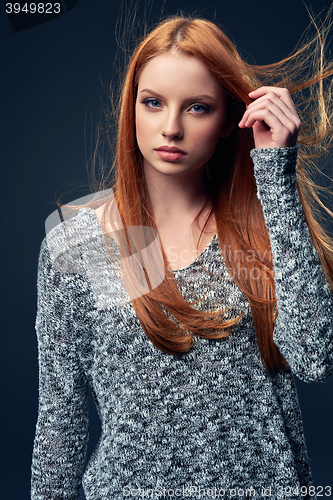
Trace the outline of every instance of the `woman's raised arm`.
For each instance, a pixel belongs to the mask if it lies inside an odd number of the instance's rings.
[[[275,276],[275,285],[277,298],[278,316],[273,336],[275,342],[288,362],[293,372],[301,379],[309,382],[323,380],[333,374],[333,293],[327,281],[319,258],[311,238],[296,188],[296,172],[297,146],[287,148],[254,149],[251,153],[257,186],[257,194],[261,203],[270,238]]]

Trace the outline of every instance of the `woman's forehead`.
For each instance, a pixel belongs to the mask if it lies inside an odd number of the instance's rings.
[[[150,59],[141,70],[138,82],[138,89],[140,93],[145,89],[149,89],[161,93],[168,93],[175,94],[180,93],[184,94],[188,93],[201,95],[206,94],[212,94],[213,97],[220,97],[223,90],[221,84],[203,63],[195,56],[174,51],[168,51],[168,52],[158,55]]]

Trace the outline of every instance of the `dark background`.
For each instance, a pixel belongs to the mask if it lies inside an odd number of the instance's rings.
[[[114,61],[117,50],[115,32],[121,4],[120,0],[81,0],[77,2],[61,2],[63,14],[48,22],[26,29],[18,22],[11,26],[4,4],[0,4],[1,109],[0,113],[2,202],[2,305],[2,344],[0,365],[2,381],[1,438],[1,498],[23,500],[29,498],[31,455],[37,414],[38,380],[37,347],[34,326],[36,307],[36,276],[39,247],[45,234],[44,221],[55,208],[54,200],[65,191],[63,201],[68,202],[88,193],[88,179],[86,168],[94,149],[95,133],[102,106],[108,103],[106,91],[114,74]],[[309,16],[302,0],[280,0],[276,2],[239,0],[227,2],[219,0],[165,0],[163,16],[182,11],[187,14],[195,13],[219,23],[237,43],[238,48],[248,61],[263,64],[279,60],[291,52],[309,23]],[[333,442],[332,413],[333,378],[324,383],[307,384],[297,380],[309,457],[316,486],[333,486]],[[158,1],[145,5],[144,0],[137,0],[138,18],[135,25],[141,32],[145,16],[150,25],[159,20],[162,8]],[[92,406],[90,454],[98,438],[100,423]],[[328,12],[329,1],[313,0],[307,2],[316,14]],[[123,11],[131,14],[134,9],[123,4]],[[117,65],[123,61],[120,54]]]

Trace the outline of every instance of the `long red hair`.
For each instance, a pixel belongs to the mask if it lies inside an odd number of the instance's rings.
[[[299,155],[297,188],[312,238],[331,286],[333,282],[333,243],[314,216],[315,208],[313,199],[323,205],[311,180],[308,169],[321,144],[331,138],[331,105],[325,96],[324,80],[333,73],[332,66],[325,66],[320,55],[316,59],[320,63],[310,76],[300,81],[296,79],[303,69],[305,62],[310,60],[316,47],[321,46],[323,33],[319,29],[315,38],[287,59],[269,66],[255,66],[244,62],[233,44],[218,26],[206,20],[175,16],[160,23],[137,47],[128,64],[121,94],[115,161],[115,181],[112,185],[124,227],[131,226],[155,226],[143,170],[142,157],[136,141],[134,108],[140,72],[149,59],[173,49],[196,56],[225,88],[230,122],[238,124],[250,100],[248,93],[265,83],[287,87],[292,94],[309,87],[317,89],[300,115],[305,123],[298,142],[304,146]],[[235,282],[248,298],[251,308],[263,365],[269,370],[288,369],[288,365],[273,341],[273,331],[277,316],[274,276],[269,238],[260,202],[257,197],[252,161],[249,154],[254,145],[252,131],[236,127],[227,138],[221,138],[215,152],[208,165],[210,178],[208,203],[216,220],[218,236],[224,260]],[[220,338],[230,334],[230,329],[241,317],[225,321],[224,311],[204,312],[184,300],[170,271],[164,254],[166,279],[156,288],[131,302],[148,337],[156,347],[168,353],[178,355],[187,351],[192,346],[194,334],[208,338]],[[318,116],[315,125],[310,121],[317,110],[314,105],[325,111],[325,119]],[[104,216],[111,215],[111,206],[107,206]]]

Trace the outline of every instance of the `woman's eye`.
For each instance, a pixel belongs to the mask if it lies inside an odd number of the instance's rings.
[[[142,102],[146,107],[157,108],[160,106],[160,102],[156,99],[155,99],[149,98],[151,99],[146,99],[143,101]]]
[[[194,113],[199,113],[210,112],[210,110],[206,105],[200,104],[193,104],[190,109],[191,109],[196,112]]]

